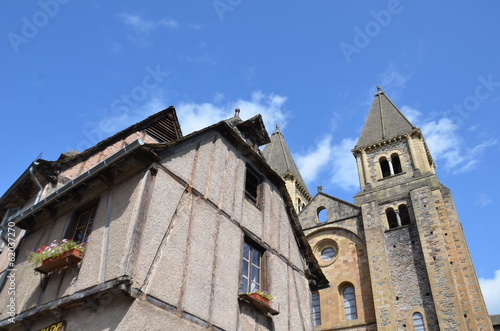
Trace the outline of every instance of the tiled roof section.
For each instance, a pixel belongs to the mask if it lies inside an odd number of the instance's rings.
[[[275,132],[271,136],[269,144],[265,146],[262,152],[265,159],[274,171],[275,170],[280,176],[291,175],[297,180],[299,185],[306,191],[308,196],[310,195],[298,169],[288,148],[283,136],[280,131],[277,124]]]
[[[378,91],[374,99],[365,123],[362,131],[356,145],[355,149],[357,149],[407,133],[416,129],[392,102],[378,86]]]

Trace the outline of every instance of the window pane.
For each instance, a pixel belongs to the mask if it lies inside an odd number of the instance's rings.
[[[79,243],[87,242],[92,228],[96,213],[97,204],[81,213],[77,217],[76,224],[73,232],[70,239],[72,239],[76,242]]]
[[[260,254],[257,250],[253,249],[252,252],[252,264],[257,266],[260,267]]]
[[[355,298],[354,289],[352,286],[348,286],[342,291],[344,303],[344,307],[345,319],[348,320],[352,320],[357,319],[357,314]]]
[[[249,265],[248,261],[244,260],[242,262],[242,276],[243,276],[247,278],[249,278]]]
[[[251,272],[251,276],[252,282],[259,284],[260,284],[260,269],[254,266],[252,266]]]
[[[250,259],[250,254],[249,256],[250,250],[250,246],[246,243],[244,243],[244,245],[243,258],[249,261]]]
[[[242,279],[241,292],[244,293],[249,292],[249,288],[248,279],[244,277]]]
[[[321,324],[320,305],[320,301],[319,294],[317,293],[312,293],[312,313],[313,317],[314,325],[317,326]]]
[[[259,290],[259,285],[254,283],[252,283],[250,287],[250,292],[260,291]]]
[[[422,314],[418,312],[413,314],[413,318],[414,330],[417,331],[425,331],[425,326]]]
[[[332,248],[325,248],[321,253],[321,259],[324,261],[330,261],[335,257],[336,253],[336,251]]]

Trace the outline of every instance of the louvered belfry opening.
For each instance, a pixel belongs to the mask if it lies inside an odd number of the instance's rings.
[[[148,126],[145,130],[146,133],[150,135],[156,139],[160,142],[168,142],[175,141],[179,136],[179,132],[178,132],[173,120],[168,117],[166,117],[159,120]]]

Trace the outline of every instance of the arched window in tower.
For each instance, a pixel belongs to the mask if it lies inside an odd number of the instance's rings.
[[[408,209],[406,205],[405,204],[401,204],[398,208],[400,220],[401,220],[401,225],[406,225],[410,224],[410,221]]]
[[[354,287],[352,285],[348,285],[342,290],[342,294],[344,305],[344,309],[345,319],[348,320],[353,320],[357,319],[357,314],[356,303]]]
[[[300,198],[299,197],[297,201],[298,210],[300,213],[303,209],[303,205],[302,202]]]
[[[379,160],[380,165],[382,173],[383,178],[391,176],[391,170],[389,162],[385,157],[381,157]]]
[[[327,221],[327,212],[325,207],[322,206],[317,209],[317,217],[318,223],[322,223]]]
[[[388,223],[389,229],[395,228],[399,226],[398,219],[397,215],[393,208],[387,208],[386,211],[386,215]]]
[[[395,175],[402,172],[402,169],[400,159],[397,153],[395,153],[391,155],[391,159],[392,167]]]
[[[413,326],[415,331],[426,331],[424,320],[422,314],[418,312],[417,312],[412,315],[413,322]]]

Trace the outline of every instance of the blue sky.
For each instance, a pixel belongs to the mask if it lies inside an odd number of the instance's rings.
[[[3,6],[0,16],[0,104],[2,111],[0,142],[3,153],[0,169],[0,195],[7,189],[41,152],[43,159],[54,160],[70,149],[81,151],[124,128],[171,105],[176,107],[184,134],[231,116],[235,107],[240,107],[243,119],[262,113],[270,134],[278,122],[312,195],[321,184],[324,192],[350,202],[358,187],[355,159],[350,152],[358,137],[378,84],[423,133],[435,160],[439,179],[451,189],[490,313],[500,313],[500,261],[497,244],[500,225],[494,206],[500,203],[498,171],[500,85],[499,2],[393,0],[387,1],[271,1],[225,0],[160,2],[49,0],[35,2],[11,2]]]

